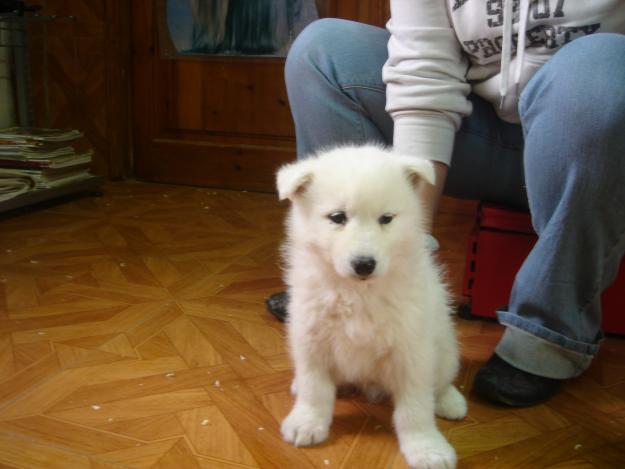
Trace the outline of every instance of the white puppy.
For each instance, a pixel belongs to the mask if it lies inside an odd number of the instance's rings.
[[[337,385],[346,383],[359,384],[368,395],[382,390],[394,400],[393,418],[401,449],[409,465],[418,468],[452,468],[456,462],[455,452],[436,427],[435,414],[450,419],[462,419],[466,413],[466,401],[452,384],[458,369],[458,347],[449,313],[448,294],[429,250],[422,226],[422,210],[415,191],[419,185],[434,182],[433,166],[428,161],[398,155],[374,146],[338,148],[281,168],[277,177],[279,197],[292,202],[287,224],[287,240],[285,244],[286,278],[290,294],[288,332],[290,351],[295,367],[296,404],[281,426],[284,439],[298,446],[320,443],[329,436]]]

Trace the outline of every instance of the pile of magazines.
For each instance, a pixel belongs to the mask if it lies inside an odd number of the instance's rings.
[[[27,191],[47,189],[61,186],[85,179],[90,177],[89,169],[92,157],[92,149],[84,149],[83,133],[77,130],[66,130],[16,127],[0,129],[0,202],[17,196]]]

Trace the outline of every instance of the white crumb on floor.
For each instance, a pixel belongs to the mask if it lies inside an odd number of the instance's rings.
[[[92,405],[91,408],[95,411],[97,411],[101,409],[101,406],[97,405]]]

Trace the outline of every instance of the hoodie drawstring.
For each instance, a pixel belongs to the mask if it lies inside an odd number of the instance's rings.
[[[503,13],[503,36],[501,62],[500,83],[500,109],[502,109],[508,92],[508,89],[512,51],[513,23],[513,6],[514,0],[504,0]],[[514,76],[516,99],[518,99],[518,94],[520,81],[524,59],[525,51],[526,38],[525,34],[527,26],[530,6],[530,0],[520,0],[520,14],[517,45],[517,61]]]

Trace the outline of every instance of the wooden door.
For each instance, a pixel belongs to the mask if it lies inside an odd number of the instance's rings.
[[[283,78],[284,58],[274,58],[205,56],[201,58],[185,56],[167,56],[158,35],[163,33],[163,1],[132,0],[133,34],[133,117],[135,174],[143,180],[245,190],[274,191],[274,171],[281,164],[295,157],[294,131]],[[322,0],[317,2],[320,16],[342,17],[379,25],[383,25],[388,15],[386,0]]]

